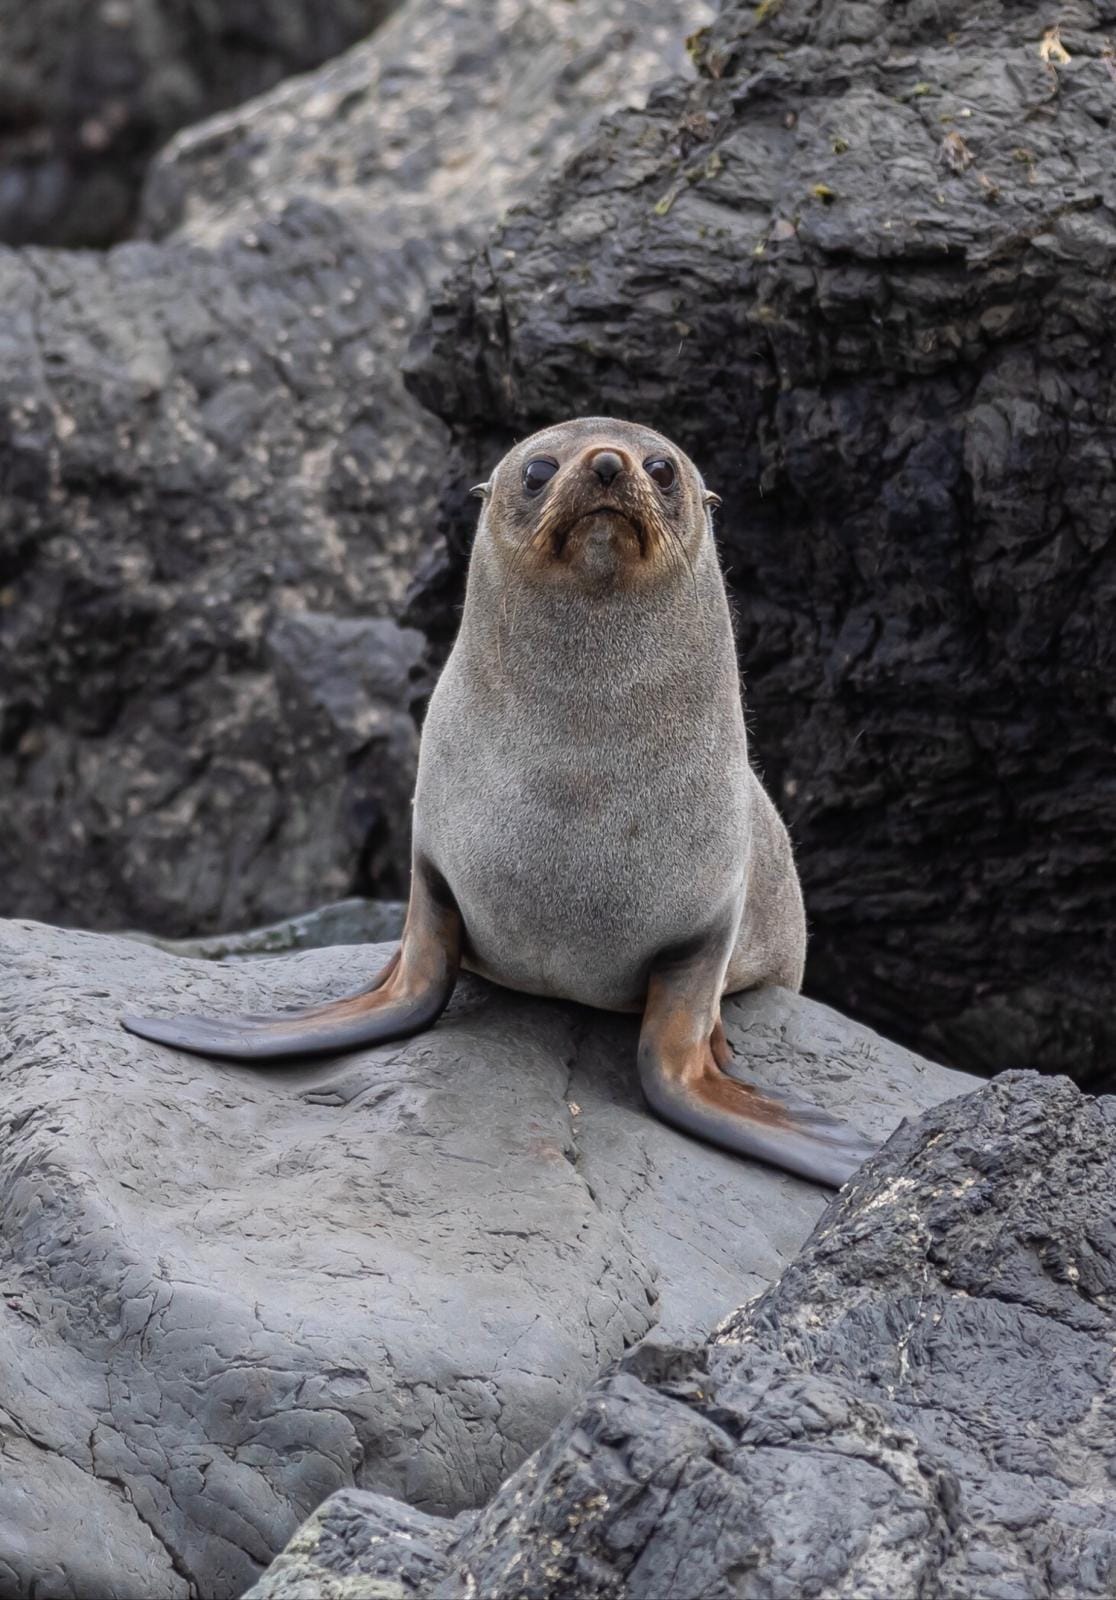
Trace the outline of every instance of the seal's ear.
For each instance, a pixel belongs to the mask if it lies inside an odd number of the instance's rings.
[[[720,507],[723,502],[720,496],[713,492],[706,490],[703,493],[703,501],[707,506]]]
[[[473,496],[483,500],[487,498],[490,492],[491,484],[487,481],[473,486],[469,489],[468,493]]]

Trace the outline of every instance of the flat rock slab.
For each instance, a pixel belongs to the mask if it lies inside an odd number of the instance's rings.
[[[1111,1199],[1116,1177],[1116,1099],[1089,1100],[1068,1083],[1015,1072],[908,1125],[844,1190],[779,1284],[732,1317],[710,1341],[683,1349],[644,1344],[602,1380],[479,1516],[439,1519],[353,1489],[330,1498],[250,1595],[255,1600],[369,1600],[376,1595],[439,1600],[767,1600],[805,1596],[890,1600],[1071,1600],[1112,1595],[1116,1581],[1116,1491],[1111,1456],[1116,1407],[1116,1244]]]
[[[345,1485],[380,1491],[436,1516],[483,1504],[567,1413],[606,1365],[646,1334],[692,1338],[776,1278],[826,1207],[826,1191],[704,1146],[656,1122],[641,1103],[634,1073],[636,1023],[463,981],[444,1019],[427,1035],[319,1064],[264,1071],[206,1062],[126,1036],[116,1020],[124,1009],[267,1010],[339,994],[364,982],[391,947],[340,947],[222,964],[173,955],[132,940],[13,922],[0,924],[0,1052],[5,1118],[0,1168],[0,1236],[5,1254],[0,1312],[0,1589],[7,1594],[227,1597],[242,1593],[315,1505]],[[728,1006],[728,1032],[749,1075],[847,1112],[869,1135],[887,1135],[904,1115],[959,1093],[973,1081],[927,1062],[804,999],[773,990]]]

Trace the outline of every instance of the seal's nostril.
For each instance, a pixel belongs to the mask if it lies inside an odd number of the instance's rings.
[[[606,487],[623,471],[623,462],[616,452],[608,450],[601,450],[592,457],[590,463],[591,469]]]

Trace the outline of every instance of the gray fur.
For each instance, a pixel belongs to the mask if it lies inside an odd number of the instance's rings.
[[[650,963],[657,953],[711,929],[724,929],[724,993],[769,982],[799,988],[806,948],[803,905],[787,831],[749,764],[731,620],[701,478],[687,458],[663,436],[628,423],[594,417],[544,431],[511,450],[490,480],[470,565],[464,613],[456,644],[433,696],[424,726],[415,799],[415,845],[445,876],[461,911],[467,935],[466,965],[505,986],[618,1011],[642,1010]],[[563,462],[593,443],[626,445],[639,460],[658,452],[674,461],[686,551],[658,564],[658,580],[625,585],[605,534],[589,542],[578,570],[548,583],[517,558],[516,547],[532,516],[520,486],[523,463],[542,451]]]

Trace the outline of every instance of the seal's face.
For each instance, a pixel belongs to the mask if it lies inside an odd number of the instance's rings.
[[[615,419],[591,418],[560,424],[529,437],[506,455],[487,484],[477,487],[487,503],[481,527],[523,576],[591,583],[650,582],[687,569],[710,530],[708,505],[717,499],[706,491],[698,472],[683,452],[655,431]]]

